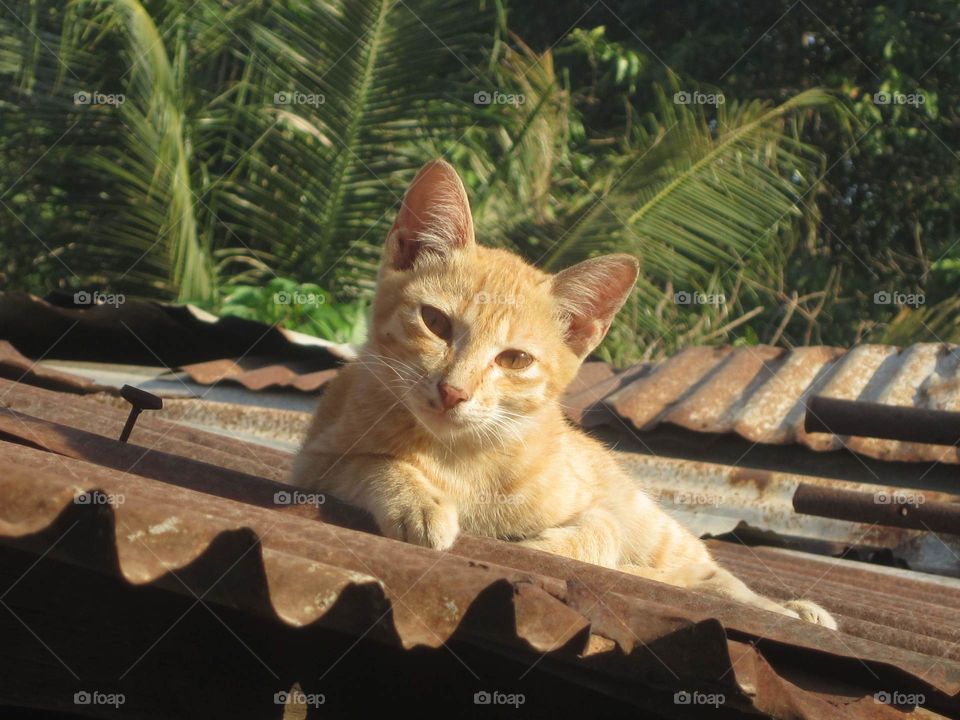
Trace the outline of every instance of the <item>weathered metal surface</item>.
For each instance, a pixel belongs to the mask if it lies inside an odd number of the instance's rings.
[[[275,358],[311,363],[311,371],[334,368],[355,353],[351,347],[258,322],[231,316],[217,317],[190,305],[175,305],[131,298],[117,305],[107,304],[76,305],[73,294],[55,294],[43,299],[21,292],[0,292],[0,339],[8,340],[25,356],[132,364],[159,365],[171,368],[184,364],[224,358],[253,357]]]
[[[947,496],[947,500],[935,500],[922,490],[910,489],[886,489],[870,492],[859,492],[841,488],[820,487],[805,483],[798,487],[793,498],[793,507],[796,512],[864,523],[876,523],[884,525],[960,535],[960,496]]]
[[[315,522],[119,472],[19,446],[6,446],[1,450],[5,471],[0,492],[6,498],[0,528],[5,542],[46,551],[35,535],[64,510],[88,511],[84,522],[113,521],[119,570],[123,578],[134,584],[155,583],[179,593],[185,590],[170,571],[193,564],[217,540],[237,531],[248,536],[242,544],[262,556],[271,609],[286,623],[301,627],[322,619],[348,585],[368,596],[367,608],[382,614],[392,601],[392,621],[405,647],[420,644],[437,647],[450,637],[479,593],[499,581],[529,584],[529,578],[513,573],[473,572],[466,561],[364,533]],[[540,588],[523,588],[510,604],[530,611],[536,619],[525,638],[538,652],[561,648],[582,632],[586,624]],[[213,596],[225,605],[262,614],[261,589]],[[68,561],[106,572],[107,568],[81,553],[72,554],[68,536],[52,552]],[[90,494],[100,487],[100,496]]]
[[[838,546],[888,550],[915,570],[960,576],[960,538],[950,535],[934,536],[926,529],[913,529],[877,523],[794,513],[793,498],[801,484],[827,490],[847,490],[897,502],[920,494],[932,503],[952,503],[955,495],[927,490],[914,490],[785,472],[753,469],[691,460],[644,455],[627,451],[617,451],[617,458],[621,465],[665,510],[698,535],[718,535],[746,531],[773,532],[782,538],[797,539]]]
[[[852,546],[888,549],[915,569],[960,575],[960,541],[949,535],[931,539],[925,531],[793,513],[792,499],[803,482],[825,488],[887,494],[891,498],[903,489],[778,472],[731,467],[719,464],[618,452],[619,461],[663,507],[696,533],[717,535],[729,532],[743,525],[788,536]],[[70,439],[79,430],[113,441],[124,424],[125,413],[121,407],[104,406],[92,397],[67,396],[0,380],[0,405],[30,416],[36,420],[0,416],[0,428],[24,442],[49,448],[54,452],[125,470],[133,462],[142,474],[163,479],[164,469],[179,461],[184,469],[199,461],[198,477],[202,477],[209,464],[283,483],[291,464],[288,453],[189,428],[148,415],[141,417],[130,441],[141,447],[135,451],[115,449],[111,443]],[[924,490],[924,498],[932,502],[949,502],[953,496]]]
[[[114,388],[106,387],[92,381],[70,373],[65,373],[47,368],[40,367],[37,363],[21,354],[10,342],[0,339],[0,377],[16,382],[25,379],[32,384],[50,389],[84,393],[101,392],[117,392]]]
[[[906,349],[869,345],[847,351],[828,347],[809,347],[790,350],[761,346],[734,349],[703,347],[685,349],[624,386],[611,390],[598,383],[598,389],[609,392],[591,408],[578,408],[578,414],[604,418],[598,407],[613,413],[643,432],[667,423],[699,432],[722,433],[734,432],[754,442],[776,444],[799,443],[819,451],[844,448],[882,460],[960,463],[958,447],[939,447],[910,442],[809,433],[802,427],[807,399],[813,395],[935,410],[960,410],[960,351],[956,346],[940,344],[918,344]],[[578,393],[585,398],[588,387]]]
[[[604,397],[644,375],[649,368],[644,364],[632,367],[617,374],[608,364],[601,362],[589,362],[584,364],[568,389],[563,401],[564,412],[572,419],[584,426],[589,426],[600,423],[609,418],[609,411],[600,402]]]
[[[243,358],[239,360],[222,359],[180,366],[194,382],[205,384],[214,384],[224,381],[235,382],[254,392],[270,388],[289,388],[305,392],[314,392],[335,376],[337,371],[333,369],[315,369],[302,363],[275,361],[262,358]]]
[[[159,419],[194,426],[202,430],[225,433],[243,440],[266,444],[288,452],[297,450],[306,435],[312,415],[309,410],[292,410],[246,403],[222,402],[203,397],[195,398],[165,397],[163,410],[156,413]],[[122,404],[116,397],[93,395],[89,397],[116,408],[123,408]]]
[[[718,561],[740,577],[755,590],[775,598],[810,597],[822,603],[842,618],[844,633],[879,641],[885,644],[938,657],[960,660],[960,580],[946,579],[935,585],[926,581],[916,582],[916,573],[910,576],[885,574],[873,568],[864,571],[851,561],[760,547],[753,547],[713,541],[708,543]]]
[[[620,415],[628,419],[640,430],[650,429],[658,423],[663,412],[704,381],[731,352],[728,348],[687,348],[661,363],[647,374],[607,397],[603,402]]]
[[[243,613],[280,620],[294,627],[327,624],[336,631],[359,636],[381,617],[371,635],[382,642],[437,647],[455,635],[510,656],[544,652],[559,675],[580,683],[596,677],[635,688],[723,688],[729,709],[760,712],[779,717],[897,717],[871,697],[878,687],[922,693],[929,708],[950,715],[960,711],[960,582],[911,574],[894,575],[871,566],[712,542],[714,555],[756,589],[777,598],[810,597],[831,609],[841,622],[841,633],[598,567],[483,538],[462,537],[450,553],[438,553],[378,537],[366,515],[326,497],[321,505],[287,504],[276,494],[290,491],[279,483],[291,461],[287,454],[186,428],[145,415],[125,446],[114,439],[127,413],[89,400],[0,381],[0,542],[141,584],[153,584],[175,593],[204,592],[234,562],[244,567],[244,582],[214,587],[210,600]],[[835,481],[654,458],[632,457],[626,466],[657,493],[669,511],[727,513],[726,522],[739,523],[746,508],[753,508],[758,527],[771,518],[840,542],[857,541],[885,546],[932,536],[915,530],[800,516],[790,519],[783,508],[803,480],[831,489]],[[107,557],[91,554],[89,545],[65,535],[50,552],[51,543],[73,522],[111,543]],[[848,488],[864,492],[874,488],[846,482]],[[601,383],[618,379],[600,370]],[[929,492],[932,502],[948,497]]]
[[[250,473],[277,481],[283,480],[289,469],[290,457],[287,453],[179,425],[147,414],[139,419],[131,438],[133,444],[142,446],[140,456],[146,450],[173,454],[245,473]],[[113,440],[118,437],[126,421],[127,413],[122,406],[111,406],[87,397],[70,396],[0,379],[0,406],[45,421]],[[26,433],[26,442],[38,443],[37,432],[22,422],[8,418],[7,423],[11,433]],[[90,458],[95,462],[104,463],[117,449],[108,444],[100,457]]]
[[[762,346],[736,348],[698,347],[686,349],[654,366],[643,364],[618,373],[600,363],[588,363],[564,400],[570,417],[584,425],[629,423],[642,432],[666,423],[699,432],[720,433],[735,432],[753,442],[778,444],[799,443],[818,451],[844,448],[882,460],[960,463],[960,449],[900,441],[806,432],[802,421],[806,398],[817,395],[907,407],[960,411],[960,352],[954,345],[918,344],[905,349],[867,344],[847,351],[826,347],[785,349]],[[27,355],[35,356],[54,348],[48,357],[184,366],[190,378],[203,385],[229,381],[251,390],[280,389],[316,392],[335,374],[336,365],[355,356],[353,348],[235,318],[217,318],[191,307],[136,301],[115,308],[104,306],[77,308],[64,296],[49,302],[19,292],[0,293],[1,339],[12,340]],[[29,368],[35,384],[44,383],[42,372]]]
[[[214,578],[178,571],[192,566],[216,574],[221,566],[198,561],[211,553],[226,560],[245,547],[262,567],[264,588],[245,587],[239,594],[233,582],[211,588],[209,601],[254,614],[272,613],[294,627],[333,621],[340,632],[364,633],[378,616],[390,619],[374,633],[388,643],[394,636],[404,647],[441,645],[455,633],[510,650],[556,653],[558,660],[576,665],[589,647],[590,634],[613,641],[618,649],[590,655],[587,666],[642,684],[670,674],[679,683],[725,682],[742,704],[751,701],[728,654],[725,637],[784,644],[799,652],[814,653],[825,666],[854,657],[894,687],[924,690],[933,703],[950,704],[960,689],[960,666],[947,658],[921,678],[931,659],[917,652],[897,649],[634,577],[488,540],[466,537],[452,553],[438,553],[363,533],[201,493],[17,445],[0,445],[0,494],[8,500],[0,510],[0,536],[6,544],[53,556],[101,572],[116,572],[131,584],[151,583],[179,593],[206,591]],[[52,550],[43,530],[66,512],[65,522],[111,526],[117,553],[114,559],[91,556],[86,545],[74,546],[68,532]],[[329,612],[347,596],[355,613]]]

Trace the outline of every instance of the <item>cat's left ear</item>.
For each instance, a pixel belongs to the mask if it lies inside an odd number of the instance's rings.
[[[444,254],[456,249],[473,245],[475,241],[471,211],[465,188],[457,172],[449,163],[438,159],[429,162],[422,167],[406,191],[396,220],[387,238],[387,260],[394,269],[403,270],[411,268],[422,253],[429,252]]]
[[[586,260],[563,271],[553,277],[552,290],[568,323],[566,341],[577,357],[585,358],[604,338],[617,312],[625,302],[635,284],[639,271],[639,261],[632,256],[625,254],[612,254]]]

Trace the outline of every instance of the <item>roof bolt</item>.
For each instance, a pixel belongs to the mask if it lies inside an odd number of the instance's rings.
[[[121,396],[129,402],[132,406],[126,422],[119,439],[120,442],[126,443],[129,437],[138,417],[143,410],[157,410],[161,409],[163,404],[161,398],[148,392],[130,385],[124,385],[121,389]]]

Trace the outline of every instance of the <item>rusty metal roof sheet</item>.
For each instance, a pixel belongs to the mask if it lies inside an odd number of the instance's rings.
[[[29,382],[34,385],[51,389],[82,393],[97,392],[108,392],[114,394],[118,394],[115,388],[101,385],[95,382],[71,373],[66,373],[42,367],[36,362],[22,355],[10,342],[0,339],[0,376],[16,382],[29,376]]]
[[[296,628],[327,626],[353,637],[370,636],[387,645],[438,647],[454,636],[507,657],[539,662],[567,683],[581,683],[662,715],[689,716],[673,694],[707,687],[724,692],[726,710],[805,718],[901,717],[901,711],[873,699],[876,692],[916,693],[929,714],[955,715],[960,709],[960,611],[960,582],[914,575],[909,579],[830,559],[714,543],[716,557],[755,587],[776,596],[803,595],[837,609],[842,633],[632,576],[488,539],[463,536],[449,554],[379,538],[367,517],[329,498],[322,505],[288,504],[278,499],[290,455],[143,416],[127,445],[114,440],[125,413],[92,400],[0,380],[0,545],[184,596],[202,589],[213,604]],[[219,583],[236,565],[243,578]]]
[[[768,444],[801,444],[817,452],[845,449],[867,456],[888,461],[960,463],[960,448],[806,432],[802,426],[807,398],[814,395],[943,410],[960,410],[960,351],[954,345],[918,344],[905,349],[867,344],[848,351],[827,347],[806,347],[789,350],[767,346],[688,348],[658,364],[643,364],[618,372],[603,362],[586,363],[563,401],[569,417],[585,425],[630,423],[637,431],[648,431],[665,424],[696,432],[735,433],[752,442]],[[335,370],[315,371],[293,363],[251,358],[240,361],[218,360],[183,367],[195,382],[207,384],[229,379],[251,390],[278,387],[314,392],[335,376]]]
[[[317,369],[309,363],[283,362],[256,357],[245,357],[237,360],[229,359],[222,359],[184,365],[180,368],[196,383],[210,385],[224,381],[235,382],[250,390],[257,391],[278,388],[287,388],[305,392],[315,392],[336,375],[336,369]]]
[[[960,410],[960,348],[944,344],[919,344],[906,348],[866,344],[849,350],[830,347],[802,347],[789,350],[771,346],[688,348],[657,364],[641,364],[619,372],[600,362],[586,363],[564,400],[569,416],[585,425],[626,422],[641,432],[667,424],[696,432],[735,433],[752,442],[768,444],[800,444],[817,451],[847,449],[879,460],[960,463],[960,448],[806,432],[802,425],[806,399],[813,395],[942,410]],[[340,363],[355,356],[352,348],[236,318],[218,318],[192,307],[133,300],[118,307],[96,306],[80,309],[60,295],[46,301],[19,292],[0,293],[0,326],[11,345],[0,346],[0,369],[8,367],[7,375],[24,371],[42,381],[44,372],[16,351],[37,358],[42,348],[47,357],[155,364],[181,368],[198,384],[236,383],[250,390],[287,389],[310,393],[323,389]],[[47,375],[48,386],[80,391],[89,390],[82,382]]]
[[[28,357],[68,360],[92,360],[102,362],[172,367],[224,358],[259,357],[278,362],[296,361],[301,368],[309,363],[310,372],[333,368],[353,356],[353,349],[349,346],[235,316],[217,316],[191,305],[173,305],[156,301],[128,298],[115,305],[77,305],[75,296],[56,293],[44,299],[21,292],[0,292],[0,339],[6,340]]]
[[[943,344],[917,344],[905,349],[868,344],[847,351],[830,347],[803,347],[790,350],[766,346],[734,348],[691,347],[642,372],[640,376],[610,390],[590,410],[601,421],[612,413],[644,432],[667,423],[696,432],[736,433],[752,442],[774,444],[799,443],[819,452],[844,448],[881,460],[959,463],[958,448],[805,432],[803,425],[806,398],[815,395],[944,410],[960,410],[960,348]]]

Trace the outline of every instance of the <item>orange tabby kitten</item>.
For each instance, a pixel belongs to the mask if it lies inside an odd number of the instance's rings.
[[[600,342],[637,279],[638,263],[631,255],[609,255],[587,260],[552,277],[505,250],[477,246],[467,195],[453,167],[436,160],[423,167],[410,186],[386,242],[372,314],[371,335],[357,360],[345,366],[327,387],[295,465],[292,483],[325,492],[370,511],[386,536],[442,550],[451,547],[460,531],[515,541],[526,546],[731,598],[751,605],[835,628],[834,618],[816,604],[802,599],[781,604],[760,596],[715,563],[704,544],[664,512],[638,488],[603,445],[571,426],[562,414],[560,398],[584,359]]]

